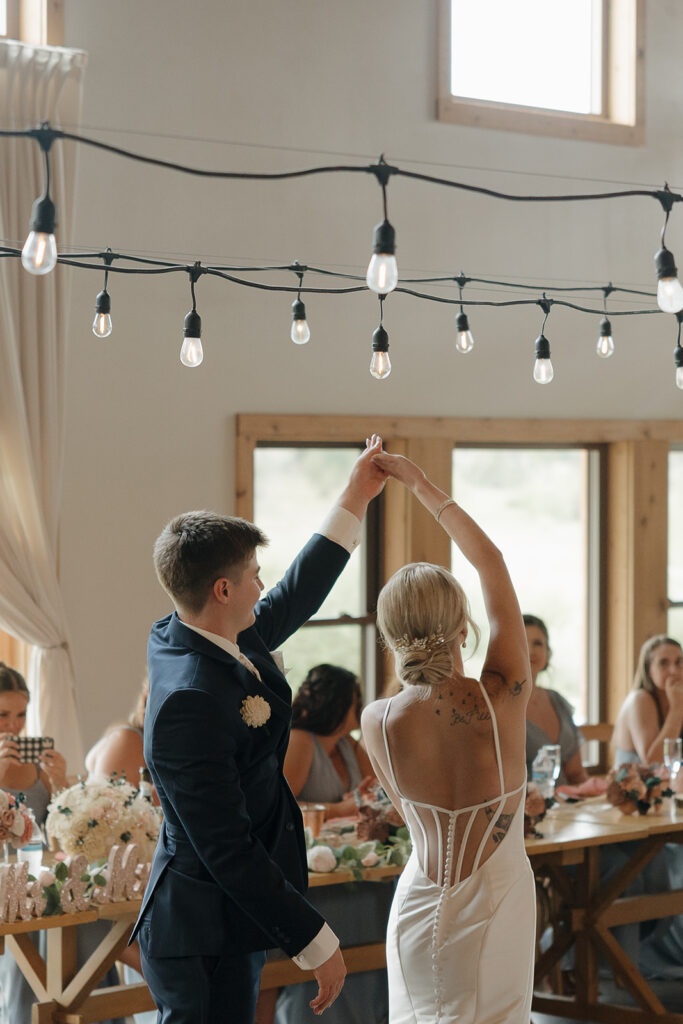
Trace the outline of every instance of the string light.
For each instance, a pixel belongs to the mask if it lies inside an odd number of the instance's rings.
[[[604,315],[600,323],[599,334],[596,347],[597,355],[602,358],[608,358],[612,356],[614,352],[614,341],[613,341],[611,324],[607,316],[606,302],[609,294],[614,290],[611,284],[604,288]]]
[[[42,276],[53,270],[57,262],[57,250],[54,232],[55,228],[56,214],[55,206],[49,194],[50,188],[50,167],[49,150],[53,138],[48,132],[38,137],[45,163],[45,180],[44,193],[33,203],[29,227],[29,234],[23,247],[21,257],[23,267],[33,275]]]
[[[384,216],[383,222],[375,226],[373,240],[373,251],[367,271],[366,282],[369,289],[380,295],[384,295],[394,290],[398,283],[398,270],[395,255],[395,230],[388,220],[386,189],[388,178],[391,170],[381,157],[379,162],[376,166],[376,173],[382,189]]]
[[[655,255],[654,260],[658,282],[657,289],[657,302],[662,311],[668,313],[676,313],[683,309],[683,288],[680,283],[674,257],[665,245],[665,234],[673,202],[673,195],[665,183],[665,187],[659,198],[665,213],[665,219],[661,234],[661,247]]]
[[[299,279],[299,286],[297,297],[292,304],[292,324],[290,333],[291,341],[298,345],[305,345],[310,339],[310,329],[307,322],[305,305],[301,299],[301,291],[304,273],[303,268],[294,270]],[[295,261],[291,269],[297,268],[297,261]]]
[[[462,291],[467,279],[462,273],[457,280],[459,288],[460,311],[456,316],[456,339],[455,343],[456,351],[465,354],[469,353],[472,349],[474,345],[474,340],[469,327],[469,323],[467,315],[464,311],[462,303]]]
[[[92,332],[96,337],[103,338],[107,337],[112,333],[111,304],[111,300],[107,290],[109,269],[112,260],[111,249],[108,249],[104,257],[106,265],[103,288],[96,297],[95,310],[95,316],[92,325]]]
[[[683,390],[683,349],[681,346],[681,324],[683,321],[683,313],[680,312],[676,314],[678,322],[678,328],[677,343],[674,352],[674,364],[676,368],[675,375],[675,385],[681,390]]]
[[[535,361],[533,371],[533,377],[536,382],[540,384],[550,383],[555,375],[550,356],[550,345],[543,333],[551,306],[551,300],[547,300],[544,294],[543,300],[538,300],[538,304],[545,314],[540,334],[537,338],[535,344]]]
[[[181,349],[180,358],[181,363],[187,367],[194,368],[200,365],[203,360],[203,350],[201,340],[201,318],[196,309],[195,283],[203,271],[199,263],[195,263],[193,267],[188,270],[190,280],[192,300],[192,309],[185,315],[183,335],[184,339]]]
[[[384,296],[380,295],[379,299],[380,305],[380,321],[378,326],[374,332],[372,338],[372,356],[370,364],[370,372],[373,377],[379,380],[385,379],[390,375],[392,367],[388,352],[389,346],[388,334],[383,326],[383,308]]]

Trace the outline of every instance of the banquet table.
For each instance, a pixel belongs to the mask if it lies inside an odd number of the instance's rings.
[[[625,816],[600,798],[555,807],[538,826],[543,838],[530,838],[525,845],[537,877],[550,879],[561,906],[561,923],[550,947],[537,959],[535,985],[553,972],[569,948],[575,944],[576,992],[571,996],[535,991],[532,1011],[578,1020],[623,1024],[633,1021],[642,1024],[683,1024],[683,1014],[668,1013],[608,930],[617,925],[661,918],[683,912],[683,889],[626,898],[621,894],[666,843],[683,843],[683,812],[672,821],[667,808],[661,815]],[[107,904],[85,912],[0,925],[0,943],[14,956],[37,997],[31,1024],[87,1024],[154,1008],[146,985],[118,986],[92,991],[123,950],[139,909],[140,901]],[[598,1002],[598,956],[606,955],[619,981],[637,1000],[637,1008]],[[75,943],[77,926],[99,918],[112,922],[107,935],[80,970],[76,968]],[[385,965],[384,943],[345,946],[344,953],[349,973],[376,969]],[[306,980],[312,976],[286,958],[269,961],[263,970],[262,988],[273,988]],[[627,844],[628,860],[607,885],[600,885],[599,850],[611,844]],[[327,874],[310,874],[310,887],[355,883],[352,873],[337,871]],[[367,868],[363,873],[364,880],[382,882],[400,873],[400,867]],[[47,951],[44,960],[28,937],[28,932],[47,931]]]

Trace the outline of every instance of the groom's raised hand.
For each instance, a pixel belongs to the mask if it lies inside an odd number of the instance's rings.
[[[352,513],[362,520],[369,504],[383,489],[386,483],[387,475],[383,469],[374,462],[374,456],[382,453],[382,440],[380,436],[373,434],[366,442],[366,447],[353,466],[348,482],[339,500],[338,504]]]
[[[341,991],[347,973],[341,950],[338,948],[333,955],[313,972],[318,984],[318,995],[309,1004],[315,1014],[319,1015],[333,1003]]]

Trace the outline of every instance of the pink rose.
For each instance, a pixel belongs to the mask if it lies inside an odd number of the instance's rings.
[[[39,882],[42,887],[48,887],[54,884],[56,880],[55,875],[51,871],[47,870],[43,870],[39,876]]]

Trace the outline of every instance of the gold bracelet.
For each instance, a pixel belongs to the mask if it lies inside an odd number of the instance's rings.
[[[443,512],[448,506],[457,504],[453,498],[448,498],[441,503],[435,512],[434,515],[436,522],[439,523],[441,516]]]

